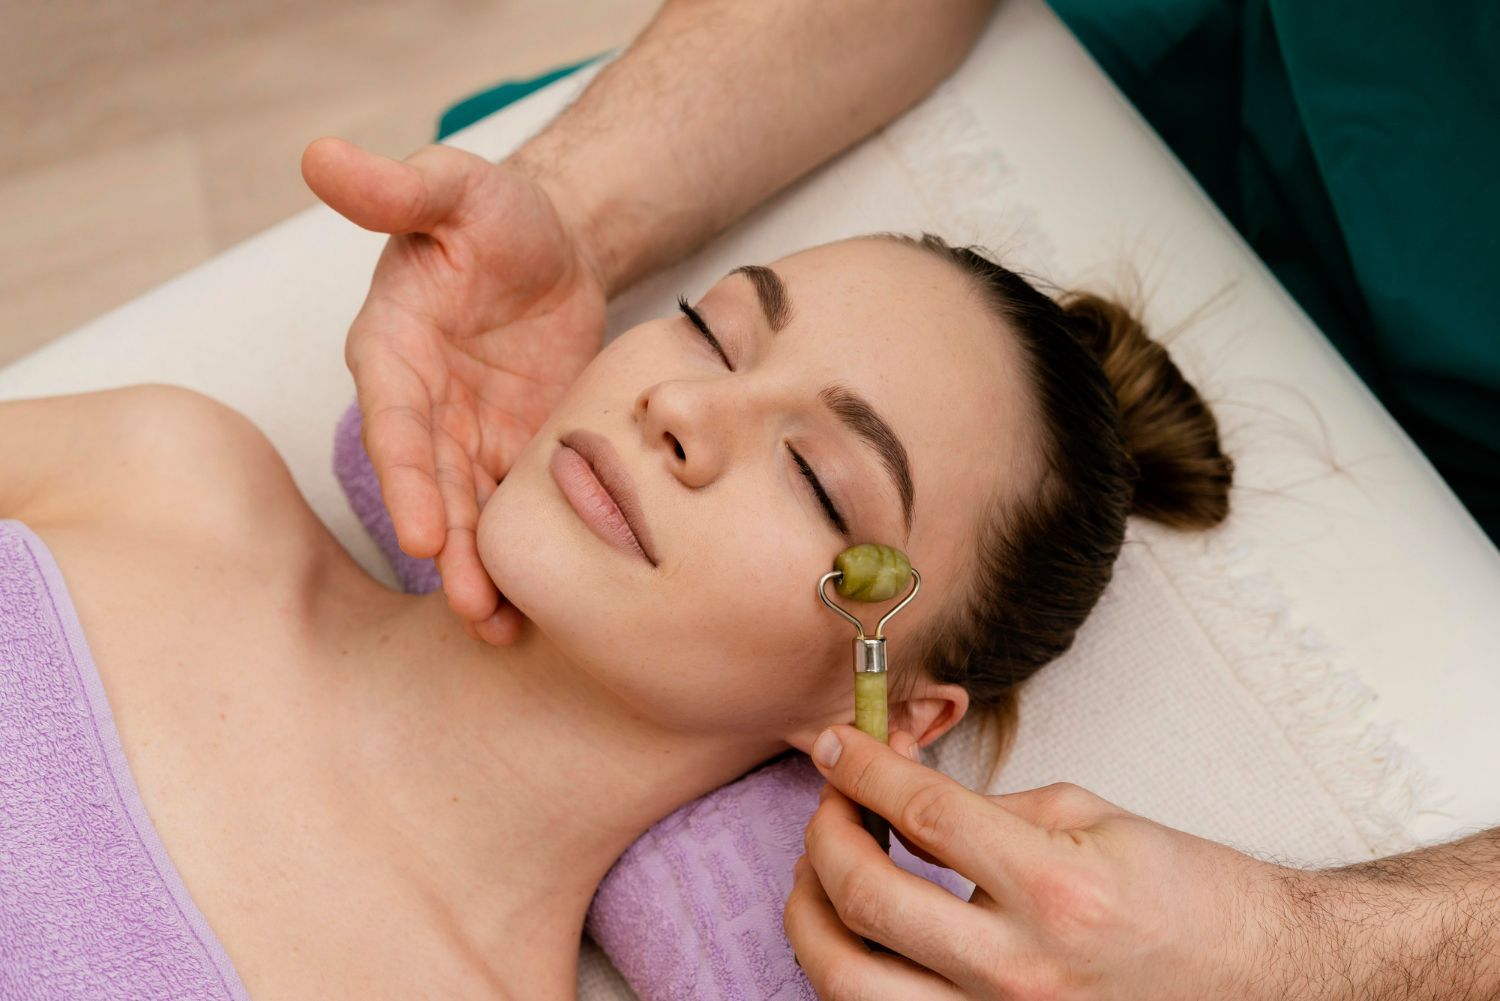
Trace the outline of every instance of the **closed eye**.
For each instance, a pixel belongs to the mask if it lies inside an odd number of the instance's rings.
[[[808,481],[816,497],[821,504],[837,531],[846,537],[850,536],[849,528],[838,510],[823,488],[815,473],[799,453],[788,444],[788,448],[804,476]]]
[[[681,310],[723,360],[730,371],[734,371],[734,366],[718,341],[701,317],[688,303],[685,296],[679,294],[678,303]]]
[[[844,519],[822,486],[816,475],[804,458],[788,444],[788,448],[816,498],[819,502],[836,530],[845,537],[851,537],[851,533]],[[734,366],[718,341],[699,314],[689,304],[684,295],[679,295],[678,304],[682,312],[724,361],[729,370],[734,372]]]

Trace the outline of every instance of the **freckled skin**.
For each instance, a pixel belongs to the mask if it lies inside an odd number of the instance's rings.
[[[773,734],[804,750],[826,722],[852,721],[854,705],[847,624],[834,621],[813,588],[843,549],[872,540],[897,545],[924,571],[925,592],[887,631],[896,647],[946,605],[967,562],[983,506],[997,491],[996,470],[1025,466],[1029,408],[1013,341],[975,301],[967,277],[933,254],[889,241],[855,239],[817,247],[769,263],[786,287],[791,317],[773,334],[748,276],[731,273],[698,297],[682,290],[725,351],[724,360],[680,311],[641,324],[617,336],[593,359],[518,458],[481,513],[476,540],[483,565],[510,602],[640,715],[690,732]],[[655,569],[597,539],[568,506],[548,471],[559,437],[580,427],[607,437],[633,479],[660,565]],[[839,382],[868,399],[901,440],[910,460],[915,501],[909,538],[897,493],[882,462],[820,402],[819,391]],[[804,458],[848,525],[850,536],[836,529],[787,446]],[[892,585],[899,582],[896,550],[884,556]],[[961,688],[950,685],[933,697],[968,701]],[[755,676],[757,684],[725,686],[725,675]],[[965,406],[933,406],[933,400],[965,400]]]

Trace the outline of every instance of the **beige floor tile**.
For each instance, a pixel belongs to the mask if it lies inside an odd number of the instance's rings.
[[[195,141],[184,135],[172,135],[79,158],[32,172],[0,176],[0,257],[0,365],[150,288],[209,256],[212,248]]]
[[[219,3],[186,0],[114,0],[105,4],[15,3],[6,6],[0,40],[0,219],[0,365],[315,202],[299,175],[300,152],[318,135],[338,135],[389,156],[404,157],[431,140],[443,108],[502,79],[523,77],[627,43],[657,8],[659,0],[551,0],[547,3],[459,0],[271,0]]]

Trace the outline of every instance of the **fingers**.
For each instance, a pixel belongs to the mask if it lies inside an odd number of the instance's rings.
[[[838,724],[821,734],[814,746],[814,762],[831,784],[846,796],[874,810],[893,824],[905,845],[919,849],[1002,899],[1011,894],[1019,876],[1045,864],[1054,851],[1047,832],[946,776],[902,756],[851,726]]]
[[[470,635],[494,646],[506,646],[515,642],[519,637],[525,618],[518,608],[508,602],[503,594],[498,594],[498,608],[489,617],[469,626]],[[481,512],[497,488],[497,480],[477,462],[470,462],[476,489],[476,503]],[[489,571],[485,571],[487,580]]]
[[[481,511],[498,486],[498,481],[477,461],[471,461],[471,469],[476,489],[476,500]]]
[[[512,644],[519,638],[525,619],[524,615],[501,594],[496,612],[483,621],[474,625],[475,637],[494,646],[506,646]]]
[[[473,474],[474,464],[454,435],[436,426],[431,397],[424,382],[400,357],[386,350],[349,355],[364,415],[366,441],[402,550],[417,558],[435,557],[451,608],[463,620],[481,624],[498,612],[499,592],[480,561],[476,541],[479,508]],[[490,626],[492,632],[507,628],[504,619]]]
[[[452,435],[440,433],[437,438],[437,477],[449,526],[446,541],[437,556],[438,572],[443,578],[443,588],[454,614],[469,624],[464,632],[496,647],[514,644],[526,617],[500,594],[478,554],[478,499],[475,495],[472,473],[474,465]]]
[[[915,1001],[961,1001],[962,995],[948,981],[902,957],[871,952],[840,919],[807,857],[802,857],[794,871],[794,884],[784,911],[784,926],[800,966],[823,1001],[901,999]]]
[[[976,956],[995,953],[1005,928],[999,915],[983,913],[934,883],[899,868],[879,848],[863,829],[856,805],[834,789],[823,800],[808,825],[805,839],[808,860],[844,926],[861,936],[881,943],[960,985],[974,979],[970,967]]]
[[[921,755],[919,743],[911,734],[903,730],[894,730],[889,733],[888,740],[888,746],[897,753],[919,762],[921,761]]]
[[[363,424],[363,439],[380,483],[382,498],[390,512],[400,548],[415,558],[432,558],[443,546],[447,528],[442,497],[435,478],[431,396],[422,378],[398,356],[388,351],[374,351],[364,355],[350,354],[350,368],[354,375]],[[365,317],[364,309],[355,324]]]
[[[888,744],[894,751],[918,762],[922,761],[919,743],[915,737],[903,730],[894,730],[889,733]],[[918,847],[900,839],[899,830],[895,834],[902,845],[910,854],[930,864],[946,867],[945,863]],[[825,786],[824,793],[831,787]]]
[[[479,623],[497,612],[500,593],[480,561],[477,545],[477,525],[479,512],[472,475],[472,465],[461,444],[450,435],[440,431],[434,439],[435,476],[441,496],[447,523],[446,539],[437,557],[437,564],[450,605],[460,618]]]
[[[319,198],[350,221],[366,229],[391,234],[428,233],[454,215],[473,173],[472,154],[435,144],[422,148],[403,162],[367,151],[337,137],[322,137],[305,148],[300,165],[305,182]]]

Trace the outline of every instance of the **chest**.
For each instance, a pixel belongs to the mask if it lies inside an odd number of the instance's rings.
[[[307,615],[313,589],[338,585],[318,568],[317,544],[289,547],[299,554],[243,551],[234,546],[191,545],[99,527],[39,529],[62,570],[119,729],[122,747],[151,822],[191,896],[222,943],[254,998],[418,996],[435,983],[447,984],[443,996],[485,996],[443,942],[439,913],[415,897],[377,830],[364,823],[341,778],[330,705],[318,685],[327,654]]]

